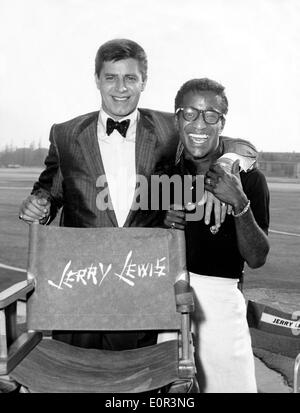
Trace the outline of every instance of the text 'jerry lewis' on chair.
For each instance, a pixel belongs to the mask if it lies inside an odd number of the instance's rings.
[[[189,319],[193,304],[185,262],[185,243],[183,231],[152,228],[65,228],[32,224],[30,228],[28,270],[27,281],[21,282],[0,293],[1,328],[0,355],[0,374],[7,375],[32,392],[145,392],[153,390],[175,392],[190,392],[195,375],[194,358]],[[50,338],[53,330],[103,331],[164,330],[178,332],[178,339],[132,350],[114,351],[81,348]],[[26,295],[27,330],[21,334],[16,324],[16,301]]]

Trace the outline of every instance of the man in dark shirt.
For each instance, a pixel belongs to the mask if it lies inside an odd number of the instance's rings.
[[[222,154],[224,137],[220,136],[224,127],[228,107],[228,103],[223,86],[207,78],[191,80],[185,83],[178,92],[175,100],[176,122],[183,150],[173,171],[174,174],[187,175],[205,175],[204,188],[220,200],[223,205],[230,205],[232,212],[228,214],[220,227],[208,226],[203,220],[195,221],[187,219],[185,211],[171,210],[166,215],[165,226],[185,230],[187,250],[187,266],[195,296],[196,308],[192,318],[192,327],[195,337],[197,376],[201,390],[205,392],[256,392],[254,364],[249,331],[246,319],[246,307],[244,298],[238,288],[238,282],[242,275],[245,261],[252,268],[258,268],[264,264],[269,250],[269,245],[267,236],[269,223],[269,192],[264,175],[255,167],[242,171],[239,167],[239,160],[235,160],[228,171],[217,160]]]

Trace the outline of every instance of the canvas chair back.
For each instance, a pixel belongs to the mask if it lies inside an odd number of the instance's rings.
[[[154,228],[69,228],[31,224],[30,229],[28,279],[35,283],[35,291],[28,299],[27,318],[28,330],[136,330],[141,329],[176,330],[181,328],[181,316],[176,310],[174,287],[186,282],[187,276],[185,264],[185,243],[183,231]]]

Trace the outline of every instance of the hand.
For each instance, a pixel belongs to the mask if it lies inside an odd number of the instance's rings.
[[[39,197],[35,195],[30,195],[23,201],[20,207],[19,214],[19,218],[23,220],[28,223],[36,222],[40,222],[42,220],[46,220],[49,215],[50,211],[50,202],[47,198]]]
[[[214,196],[212,192],[205,191],[207,192],[207,197],[205,206],[205,210],[204,221],[206,225],[209,225],[212,212],[213,210],[215,221],[214,219],[215,223],[214,225],[219,229],[221,225],[224,221],[227,214],[225,213],[230,214],[232,209],[231,205],[225,203],[220,201],[219,199]]]
[[[210,224],[210,219],[213,209],[215,220],[215,225],[216,229],[219,229],[221,225],[225,220],[226,214],[230,215],[232,211],[232,207],[229,203],[222,202],[211,192],[205,191],[207,194],[207,200],[205,208],[205,216],[204,218],[206,226]],[[238,174],[239,170],[239,163],[234,164],[234,162],[227,158],[223,156],[217,160],[216,164],[220,165],[226,172],[231,173],[234,169]]]
[[[246,195],[244,194],[239,174],[239,160],[236,160],[233,164],[231,172],[226,172],[220,165],[216,164],[212,165],[206,175],[204,187],[207,190],[217,197],[221,202],[225,203],[230,204],[233,208],[238,209],[239,205],[244,204],[247,199]]]
[[[172,205],[170,206],[170,210],[166,212],[166,217],[165,215],[164,223],[165,227],[170,228],[184,230],[185,228],[186,223],[185,218],[185,212],[182,207],[180,207],[177,205]]]

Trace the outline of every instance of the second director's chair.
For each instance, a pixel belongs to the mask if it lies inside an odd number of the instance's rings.
[[[276,308],[271,307],[267,305],[249,300],[247,307],[247,319],[250,330],[252,342],[252,346],[256,349],[262,349],[278,356],[284,356],[293,363],[293,389],[294,393],[300,392],[299,381],[300,355],[300,331],[299,310],[292,313],[285,312]]]
[[[141,392],[153,391],[186,392],[191,390],[195,375],[195,368],[189,318],[193,305],[185,263],[185,239],[182,231],[153,228],[66,228],[31,224],[30,229],[28,272],[27,281],[19,283],[0,294],[1,327],[0,354],[0,374],[8,375],[31,392]],[[178,338],[151,346],[131,350],[115,351],[79,348],[51,338],[52,330],[106,331],[167,330],[179,333]],[[27,294],[27,330],[21,334],[16,324],[16,301]]]

